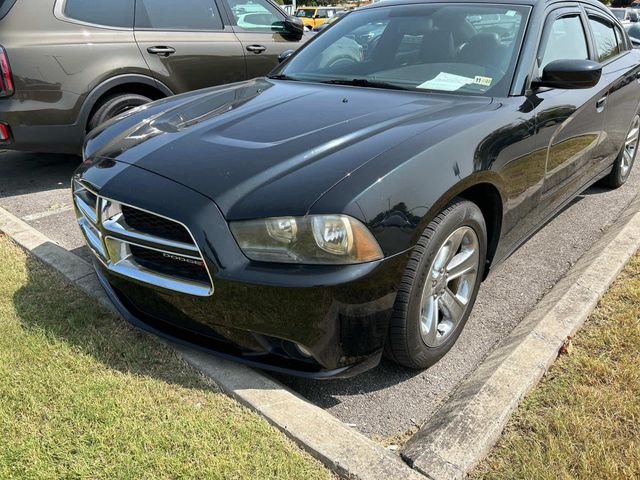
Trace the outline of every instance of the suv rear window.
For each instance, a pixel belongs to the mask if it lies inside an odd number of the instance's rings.
[[[0,0],[0,19],[4,18],[6,15],[11,9],[16,2],[16,0]]]
[[[114,27],[129,28],[133,28],[134,14],[134,0],[111,0],[107,1],[85,0],[66,0],[64,7],[64,14],[67,18],[94,24]]]

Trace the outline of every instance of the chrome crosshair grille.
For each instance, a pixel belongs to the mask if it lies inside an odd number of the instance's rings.
[[[123,276],[156,286],[195,296],[208,296],[213,294],[213,283],[201,253],[188,229],[182,224],[174,220],[100,196],[84,184],[73,180],[73,197],[78,223],[90,249],[107,269]]]

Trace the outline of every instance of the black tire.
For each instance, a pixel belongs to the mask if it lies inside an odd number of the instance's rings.
[[[474,203],[457,197],[441,211],[429,224],[414,248],[399,287],[396,298],[385,349],[386,356],[400,365],[414,369],[425,369],[435,364],[452,348],[464,327],[475,302],[478,290],[482,281],[486,259],[487,241],[487,234],[485,221],[481,211]],[[439,346],[431,347],[424,342],[421,333],[420,320],[423,289],[437,254],[450,236],[463,227],[470,227],[476,235],[479,253],[476,277],[461,319]]]
[[[636,115],[633,120],[630,129],[625,138],[625,142],[614,164],[610,173],[598,183],[603,186],[614,189],[618,188],[625,184],[631,173],[637,152],[640,135],[636,137],[632,145],[628,146],[627,141],[629,136],[634,129],[640,129],[640,116]],[[631,148],[633,152],[632,154],[628,154],[629,148]],[[627,152],[628,157],[625,159],[625,152]]]
[[[152,101],[151,99],[143,95],[128,93],[121,93],[110,96],[103,100],[95,110],[88,123],[87,131],[91,131],[103,123],[116,116],[130,109],[143,105]]]

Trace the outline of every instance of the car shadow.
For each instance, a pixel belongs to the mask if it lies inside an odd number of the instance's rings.
[[[611,192],[611,188],[606,187],[602,186],[596,184],[588,188],[582,192],[580,193],[579,197],[591,196],[596,195],[605,194]]]
[[[58,189],[68,187],[72,174],[81,162],[81,157],[72,155],[46,154],[23,152],[4,151],[0,150],[0,198]]]
[[[129,325],[123,318],[98,306],[96,300],[87,296],[32,256],[27,256],[26,265],[28,282],[13,294],[13,303],[23,329],[34,332],[40,332],[51,342],[62,342],[72,349],[74,353],[88,356],[106,367],[126,374],[147,376],[188,388],[209,388],[207,382],[177,361],[179,355],[158,339]]]
[[[270,374],[275,379],[304,397],[313,399],[313,403],[322,408],[330,408],[343,402],[338,398],[372,393],[409,380],[424,372],[405,368],[383,358],[378,366],[371,370],[351,378],[316,380],[276,374]]]

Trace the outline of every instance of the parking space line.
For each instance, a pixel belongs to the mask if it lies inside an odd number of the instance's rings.
[[[32,214],[22,217],[22,220],[28,222],[32,221],[37,220],[72,210],[73,206],[65,206],[59,208],[38,213]]]

